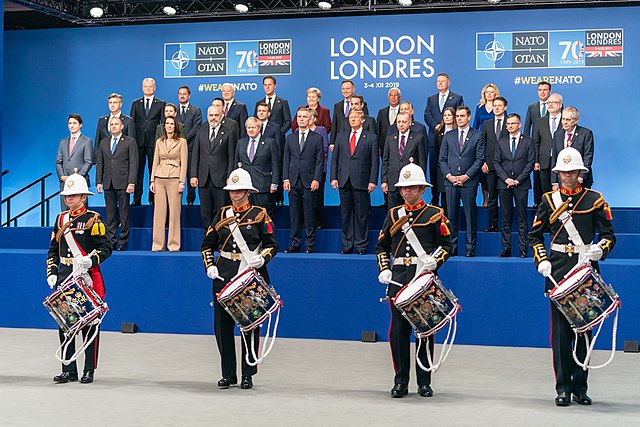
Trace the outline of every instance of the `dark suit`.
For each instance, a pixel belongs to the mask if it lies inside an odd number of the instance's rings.
[[[533,138],[536,149],[536,163],[540,163],[540,170],[538,175],[540,179],[541,189],[539,196],[535,194],[535,181],[534,184],[534,202],[539,204],[541,200],[541,195],[547,192],[551,191],[551,169],[555,166],[551,161],[551,154],[553,146],[553,137],[551,130],[552,118],[548,115],[536,120],[533,130]],[[556,122],[556,131],[561,128],[561,115],[558,115]],[[534,171],[534,181],[536,174]]]
[[[246,129],[245,124],[248,117],[248,111],[246,105],[234,99],[225,115],[225,117],[232,119],[238,123],[239,129],[239,138],[242,138],[246,136]],[[223,112],[226,106],[226,102],[223,108]]]
[[[193,151],[193,160],[189,176],[197,178],[200,198],[202,225],[205,229],[212,224],[214,214],[227,204],[227,193],[222,189],[226,184],[226,180],[230,172],[235,169],[234,160],[236,144],[232,132],[220,125],[215,137],[210,140],[210,125],[207,123],[202,125],[196,136]]]
[[[363,121],[362,127],[365,132],[373,134],[377,136],[377,132],[378,130],[377,126],[376,121],[372,116],[363,115],[364,123]],[[341,126],[343,126],[339,128],[335,124],[332,129],[337,131],[336,135],[342,132],[349,132],[351,129],[348,119],[342,121]],[[331,139],[331,144],[335,144],[335,139]]]
[[[283,165],[283,181],[290,181],[289,199],[291,224],[291,245],[298,248],[301,243],[301,223],[304,212],[304,222],[306,234],[306,249],[313,249],[315,241],[317,191],[310,191],[312,180],[322,183],[322,178],[324,159],[324,153],[322,137],[315,132],[307,130],[306,140],[301,151],[300,146],[300,134],[299,130],[287,136],[284,150]]]
[[[70,135],[60,140],[56,158],[56,170],[61,192],[64,188],[64,181],[60,178],[63,176],[70,176],[77,168],[77,173],[84,177],[87,181],[88,186],[90,186],[90,179],[88,174],[93,162],[92,145],[91,139],[81,133],[76,141],[72,153],[69,152],[70,144]],[[66,211],[67,207],[64,201],[64,196],[60,196],[61,210]]]
[[[583,179],[582,185],[587,188],[591,188],[593,184],[593,177],[592,166],[594,151],[594,138],[591,130],[582,126],[576,125],[572,138],[572,142],[571,147],[579,151],[582,156],[583,162],[588,171],[580,174]],[[564,148],[565,132],[563,128],[559,127],[555,132],[552,151],[552,165],[555,166],[557,159],[557,154]],[[559,183],[557,173],[551,171],[551,179],[552,183]]]
[[[128,184],[135,184],[137,178],[138,162],[136,139],[123,135],[119,139],[112,154],[111,148],[113,139],[111,136],[102,139],[99,144],[97,156],[96,171],[96,182],[103,185],[106,209],[107,237],[114,247],[117,242],[119,247],[126,248],[129,238],[130,218],[129,214],[130,196],[126,191]],[[122,224],[118,243],[116,239],[117,219],[118,215]]]
[[[184,136],[187,140],[188,150],[188,160],[189,170],[191,167],[191,163],[193,156],[193,147],[196,135],[202,123],[202,113],[200,108],[189,103],[185,110],[185,114],[182,114],[182,107],[179,103],[177,106],[178,110],[177,118],[179,123],[184,124]],[[193,204],[195,200],[195,188],[187,184],[186,199],[187,203]]]
[[[239,140],[236,147],[233,165],[237,166],[240,162],[243,168],[250,174],[253,186],[259,191],[250,195],[251,204],[257,206],[265,207],[271,217],[275,208],[275,204],[273,200],[270,196],[270,191],[271,185],[280,185],[280,151],[275,139],[259,135],[256,140],[255,151],[253,161],[249,161],[248,149],[251,138],[248,136]]]
[[[240,136],[240,127],[237,121],[233,119],[226,117],[222,117],[220,122],[221,126],[227,128],[232,134],[232,139],[236,144]],[[202,126],[206,126],[205,122],[203,122]]]
[[[349,130],[348,114],[346,117],[344,111],[344,105],[345,101],[344,99],[334,104],[333,112],[331,120],[331,124],[330,129],[320,123],[316,121],[316,125],[323,125],[328,131],[330,130],[330,144],[334,144],[338,133],[344,130]],[[368,108],[366,102],[363,107],[363,111],[364,115],[368,115]],[[375,132],[375,128],[373,131]]]
[[[523,130],[521,131],[527,136],[531,136],[533,139],[533,135],[537,121],[541,118],[541,113],[540,109],[541,105],[541,101],[537,101],[529,105],[527,111]],[[543,190],[542,182],[541,171],[534,171],[533,174],[534,179],[533,183],[534,191],[534,203],[538,205],[544,192],[551,190]]]
[[[333,152],[330,171],[330,177],[331,181],[337,180],[340,194],[340,206],[342,225],[342,247],[343,253],[349,253],[355,249],[356,253],[363,253],[367,250],[371,202],[368,187],[369,183],[377,184],[379,163],[378,144],[376,135],[363,130],[357,142],[353,156],[350,151],[350,139],[352,131],[342,132],[337,135]]]
[[[489,218],[488,223],[489,227],[497,227],[498,223],[498,178],[495,171],[493,161],[495,154],[497,143],[499,138],[508,136],[508,131],[506,127],[506,114],[501,119],[500,130],[496,136],[496,118],[490,119],[482,123],[482,133],[485,144],[485,163],[487,164],[489,171],[486,175],[487,189],[489,194],[488,207]]]
[[[135,129],[136,141],[138,149],[138,176],[136,182],[133,203],[140,204],[143,191],[144,170],[145,162],[147,162],[147,167],[150,175],[153,162],[156,141],[155,136],[157,126],[164,120],[164,115],[165,101],[154,96],[150,106],[149,113],[146,112],[145,97],[134,100],[131,107],[130,115],[135,125]],[[149,193],[149,201],[153,202],[153,193]]]
[[[517,213],[519,237],[519,248],[521,253],[526,252],[528,244],[527,235],[528,230],[527,217],[527,208],[528,192],[531,187],[530,175],[535,163],[535,145],[532,139],[527,136],[520,134],[515,153],[512,156],[512,139],[510,135],[503,136],[499,139],[492,162],[496,173],[499,178],[497,185],[500,195],[500,201],[502,220],[502,242],[505,250],[510,251],[511,245],[511,229],[514,201]],[[519,181],[519,185],[508,189],[506,182],[504,181],[509,178]]]
[[[410,163],[410,159],[424,170],[426,169],[426,149],[425,136],[409,129],[408,137],[406,139],[404,153],[400,157],[399,148],[401,135],[398,133],[391,135],[387,135],[382,159],[381,178],[381,183],[386,183],[389,185],[388,192],[388,204],[389,208],[400,205],[404,203],[402,196],[399,193],[395,186],[399,179],[400,170]]]
[[[424,112],[424,118],[428,131],[428,158],[430,182],[433,184],[437,181],[437,165],[439,161],[439,153],[435,147],[435,127],[442,122],[442,111],[439,106],[440,92],[428,97]],[[443,109],[449,107],[457,108],[457,107],[465,104],[462,96],[450,90],[444,104]],[[437,188],[434,186],[432,189],[432,204],[437,204],[438,196]]]
[[[377,129],[376,133],[378,137],[378,143],[380,156],[382,157],[384,153],[384,148],[389,128],[392,124],[389,120],[389,115],[390,105],[386,106],[378,111],[376,122],[377,124]],[[399,106],[396,107],[398,108],[397,112],[399,115]]]
[[[110,114],[99,118],[96,128],[96,135],[94,140],[93,155],[94,165],[97,160],[97,156],[100,142],[105,138],[111,137],[111,133],[109,127]],[[123,124],[122,134],[130,137],[136,140],[136,132],[135,125],[132,118],[122,113],[119,116]]]
[[[426,149],[427,139],[426,141],[427,135],[427,131],[425,126],[421,123],[416,121],[412,121],[412,123],[410,127],[411,130],[416,132],[425,136],[425,147]],[[398,129],[396,124],[394,122],[394,124],[390,126],[388,130],[387,135],[398,133]]]
[[[285,138],[281,132],[281,127],[269,121],[261,127],[261,135],[265,137],[274,139],[278,148],[279,158],[279,176],[282,177],[282,170],[284,151]],[[272,199],[271,202],[275,207],[276,202],[280,202],[284,201],[282,183],[278,181],[278,188],[275,193],[270,193],[269,196]],[[275,217],[275,210],[269,212],[272,219]]]
[[[485,158],[485,146],[481,132],[469,127],[466,134],[462,151],[460,151],[458,142],[460,129],[453,130],[444,134],[439,156],[439,164],[445,179],[445,189],[447,201],[447,210],[452,227],[451,231],[455,254],[457,250],[459,213],[460,202],[462,199],[467,225],[467,252],[475,253],[477,230],[477,212],[476,197],[480,170]],[[462,187],[454,186],[446,177],[450,174],[454,176],[465,175],[469,177]]]
[[[292,121],[290,108],[287,100],[276,96],[272,101],[272,106],[270,110],[269,122],[273,123],[279,127],[280,135],[283,137],[291,127]],[[267,103],[267,96],[257,101],[254,110],[253,116],[257,118],[257,108],[259,103],[263,102]]]

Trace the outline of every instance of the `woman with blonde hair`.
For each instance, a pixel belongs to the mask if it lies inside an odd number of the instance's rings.
[[[500,92],[497,86],[492,83],[488,83],[482,88],[480,100],[475,112],[473,126],[476,130],[481,130],[484,121],[494,118],[493,107],[493,100],[498,96],[500,96]]]
[[[167,247],[172,253],[180,250],[180,222],[182,194],[184,190],[188,163],[188,155],[187,140],[181,135],[175,117],[166,117],[163,126],[163,135],[156,142],[154,157],[150,181],[150,190],[155,194],[154,203],[153,236],[152,251],[156,252],[164,250],[165,244],[165,230],[167,205],[169,209],[169,227]]]
[[[306,90],[307,105],[299,107],[298,110],[301,108],[308,108],[316,111],[318,116],[316,122],[315,121],[316,126],[323,126],[329,135],[331,131],[331,115],[329,109],[320,105],[320,101],[322,94],[318,88],[312,87]],[[297,121],[295,118],[292,122],[292,132],[296,131],[298,126]]]

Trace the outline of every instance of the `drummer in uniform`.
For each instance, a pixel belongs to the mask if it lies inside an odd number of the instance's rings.
[[[230,172],[228,183],[223,189],[228,190],[232,205],[221,208],[206,232],[201,249],[207,276],[213,280],[214,312],[214,332],[221,359],[222,377],[218,382],[218,387],[225,389],[237,383],[235,343],[234,332],[235,322],[218,301],[218,293],[239,273],[249,267],[255,268],[267,283],[270,282],[266,265],[275,255],[278,249],[272,221],[264,208],[250,205],[249,194],[258,191],[253,187],[250,175],[247,171],[240,168]],[[249,389],[253,387],[252,376],[257,373],[257,366],[250,366],[246,361],[247,349],[243,340],[242,349],[242,372],[241,389]],[[246,255],[241,252],[240,246],[232,234],[235,227],[239,227],[242,236],[251,253]],[[246,343],[255,342],[255,353],[258,353],[260,327],[258,327],[245,334]],[[249,360],[255,362],[252,352],[249,350]],[[218,249],[220,254],[216,260],[214,254]]]
[[[405,204],[391,208],[386,218],[376,246],[380,283],[388,285],[387,294],[389,298],[391,313],[391,322],[389,336],[392,356],[395,372],[394,385],[391,391],[391,397],[402,397],[408,394],[410,363],[410,339],[412,327],[395,306],[392,301],[401,288],[390,281],[406,284],[423,271],[436,271],[448,258],[453,248],[451,240],[448,221],[440,207],[426,204],[422,198],[426,188],[432,186],[426,181],[424,171],[418,165],[411,163],[401,169],[397,186]],[[418,390],[419,396],[430,397],[434,394],[431,385],[431,373],[423,370],[416,364]],[[426,254],[420,257],[409,242],[402,230],[404,223],[409,223]],[[421,345],[419,357],[423,365],[429,367],[427,359],[425,345]],[[434,340],[429,339],[429,350],[432,357]]]
[[[580,173],[588,170],[584,165],[581,155],[576,149],[569,147],[559,152],[553,171],[558,173],[561,183],[561,189],[544,194],[536,214],[529,236],[534,255],[534,261],[539,273],[547,278],[545,289],[548,293],[554,286],[550,278],[558,282],[580,262],[590,261],[594,268],[599,270],[597,261],[605,259],[613,248],[615,241],[611,212],[601,193],[584,187],[579,182]],[[554,403],[558,406],[570,406],[573,393],[573,400],[582,405],[591,405],[592,401],[587,394],[587,372],[577,365],[573,358],[572,349],[574,334],[570,324],[551,300],[551,339],[557,396]],[[581,334],[577,344],[577,356],[580,361],[585,359],[587,350],[585,336]],[[551,237],[550,252],[544,249],[544,232],[549,232]],[[599,233],[599,240],[595,243],[596,229]],[[591,331],[585,333],[591,340]]]
[[[66,179],[61,195],[69,209],[59,214],[56,219],[46,262],[47,272],[47,282],[52,289],[60,285],[74,272],[88,272],[93,282],[93,288],[100,298],[105,298],[105,289],[99,265],[111,255],[112,249],[111,243],[105,234],[106,230],[102,217],[96,212],[88,210],[85,205],[88,195],[94,195],[88,189],[86,179],[75,172]],[[82,329],[83,337],[92,336],[98,327],[97,336],[86,349],[84,367],[81,383],[85,384],[94,382],[94,372],[97,367],[100,337],[99,332],[99,325],[91,325]],[[78,380],[76,361],[67,365],[63,365],[61,374],[54,377],[53,381],[60,384]],[[81,255],[75,258],[64,234],[68,229],[72,240],[76,242]],[[73,341],[68,346],[65,359],[69,360],[75,352],[75,345]],[[64,332],[59,328],[60,343],[64,341]]]

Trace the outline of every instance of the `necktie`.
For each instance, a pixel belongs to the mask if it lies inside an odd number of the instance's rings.
[[[70,141],[69,150],[69,155],[71,155],[75,146],[76,140],[76,136],[72,136]]]
[[[261,130],[261,134],[264,135],[266,131],[266,127],[267,123],[264,123]]]
[[[271,111],[272,108],[272,98],[270,97],[268,97],[268,102],[267,102]]]
[[[249,152],[249,161],[252,162],[253,162],[255,154],[255,139],[251,139],[250,143]]]
[[[210,128],[210,131],[209,140],[212,141],[215,139],[215,128]]]
[[[302,132],[302,133],[300,137],[300,151],[302,151],[306,140],[306,132]]]
[[[181,108],[182,111],[181,112],[182,117],[184,118],[184,117],[186,113],[186,108],[187,107],[183,106]]]
[[[345,117],[347,117],[349,116],[350,108],[350,102],[349,100],[345,100]]]
[[[460,133],[459,139],[458,144],[459,142],[459,148],[460,152],[462,152],[464,145],[464,131],[463,129]]]
[[[567,142],[566,146],[569,147],[573,146],[572,145],[572,133],[568,133],[567,136]]]
[[[150,99],[148,98],[146,98],[146,104],[145,109],[146,115],[148,115],[150,110]]]
[[[224,116],[227,117],[229,109],[229,103],[225,103]]]
[[[552,121],[551,130],[552,137],[554,136],[555,132],[557,129],[556,117],[552,117]]]
[[[396,107],[390,107],[390,119],[389,121],[392,126],[395,122],[397,116]]]
[[[403,157],[406,145],[405,135],[401,135],[399,149],[399,157],[401,158]]]
[[[114,137],[113,140],[111,148],[111,152],[112,154],[116,151],[115,150],[117,143],[117,137]]]
[[[439,106],[441,113],[444,108],[445,102],[445,94],[440,94]]]
[[[541,117],[542,117],[546,116],[547,112],[546,102],[543,102],[542,104]]]
[[[496,137],[497,138],[499,138],[502,127],[501,123],[501,119],[497,119],[497,123],[495,131]]]
[[[351,156],[353,156],[356,146],[356,131],[353,131],[352,135],[350,139],[350,152]]]
[[[514,137],[512,137],[511,145],[512,157],[512,161],[515,156],[516,146],[516,138]]]

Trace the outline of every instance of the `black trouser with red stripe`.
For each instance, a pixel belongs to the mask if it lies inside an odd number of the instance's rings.
[[[99,348],[100,330],[98,325],[93,325],[83,328],[81,331],[83,339],[90,337],[95,333],[95,327],[99,329],[95,338],[85,350],[85,356],[84,371],[94,370],[97,368]],[[69,343],[65,356],[65,359],[70,359],[75,352],[75,343],[75,339]],[[62,365],[62,372],[77,372],[77,366],[76,361],[74,361],[68,365]],[[61,345],[64,341],[65,337],[63,332],[59,327],[59,336]]]
[[[553,301],[550,301],[551,307],[551,343],[553,354],[553,364],[556,380],[556,389],[557,393],[570,393],[579,394],[587,392],[587,381],[588,371],[584,370],[576,364],[573,358],[573,342],[575,338],[575,334],[569,323],[565,317],[556,306]],[[584,361],[586,354],[586,341],[584,335],[587,335],[591,341],[591,330],[583,335],[579,335],[578,341],[578,345],[576,353],[578,360]]]
[[[234,333],[235,323],[233,319],[218,301],[218,296],[214,295],[214,333],[221,358],[222,378],[236,379],[237,375],[236,371],[237,367],[235,348],[235,340]],[[257,372],[257,366],[250,366],[246,361],[247,349],[243,340],[242,345],[242,376],[254,376]],[[247,345],[251,345],[251,343],[255,338],[254,349],[257,356],[259,349],[259,341],[260,327],[258,327],[244,334]],[[250,351],[249,354],[249,359],[252,363],[256,361]]]
[[[412,329],[411,325],[390,300],[391,318],[391,323],[389,333],[389,338],[392,356],[395,372],[394,384],[403,384],[408,385],[410,376],[410,371],[411,349],[410,342]],[[416,364],[417,385],[430,385],[431,379],[431,373],[425,371]],[[426,339],[423,339],[421,344],[419,356],[421,363],[428,368],[430,367],[426,354]],[[433,361],[434,343],[434,335],[429,338],[429,350]],[[418,345],[418,340],[416,340],[416,349]]]

